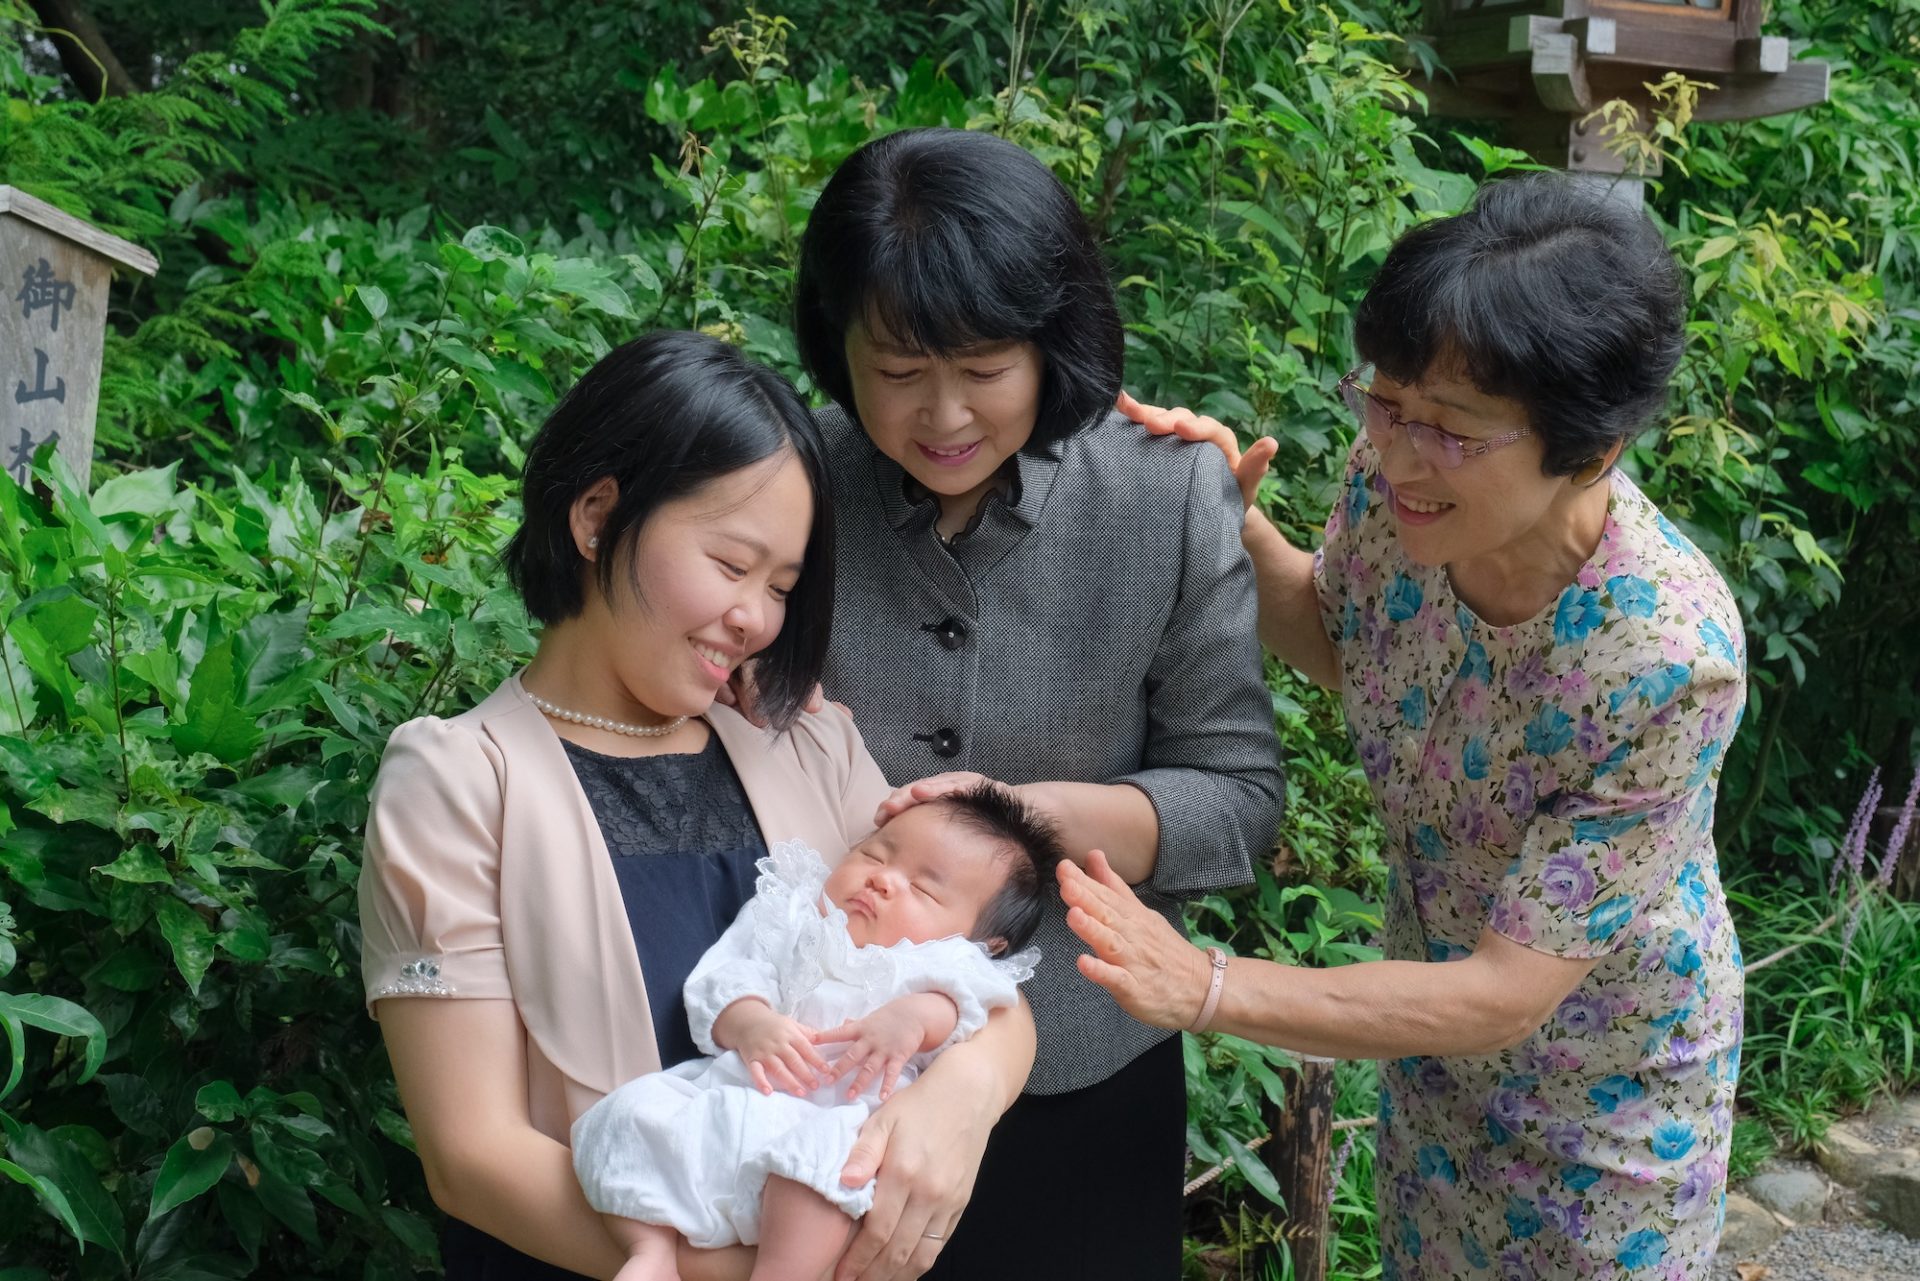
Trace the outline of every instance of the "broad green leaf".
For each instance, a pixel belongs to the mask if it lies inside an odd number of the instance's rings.
[[[172,884],[172,874],[153,846],[144,843],[131,846],[114,862],[93,868],[96,874],[135,884]]]
[[[1250,1186],[1269,1201],[1284,1208],[1284,1202],[1278,1182],[1270,1169],[1242,1141],[1230,1134],[1221,1133],[1222,1144],[1234,1167],[1239,1170]]]
[[[0,1099],[7,1097],[17,1085],[23,1073],[25,1044],[24,1025],[17,1019],[0,1010],[0,1030],[4,1030],[8,1042],[10,1066],[4,1087],[0,1087]]]
[[[95,514],[103,518],[124,514],[133,514],[156,520],[173,506],[178,488],[176,479],[179,463],[175,461],[167,466],[118,475],[104,482],[94,492],[91,505]]]
[[[208,1120],[219,1123],[230,1121],[243,1114],[245,1107],[236,1088],[230,1081],[216,1080],[200,1088],[195,1097],[195,1109]]]
[[[106,1051],[106,1033],[98,1018],[81,1006],[62,998],[36,994],[0,994],[0,1013],[26,1024],[61,1036],[86,1038],[81,1083],[90,1080],[102,1061]]]
[[[309,1244],[319,1244],[315,1214],[310,1198],[304,1189],[286,1182],[262,1168],[255,1189],[260,1202],[272,1216]]]
[[[174,742],[184,752],[206,752],[231,765],[243,762],[258,746],[263,736],[253,716],[238,702],[242,691],[233,636],[226,636],[210,647],[193,671],[183,717],[168,727]]]
[[[93,638],[95,626],[101,616],[100,611],[70,587],[60,587],[36,594],[22,603],[21,612],[31,618],[34,627],[56,656],[63,659],[86,647]]]
[[[179,1139],[168,1149],[152,1190],[148,1217],[156,1218],[204,1193],[214,1186],[232,1161],[233,1145],[229,1137],[222,1133],[203,1149],[193,1147],[190,1136]]]
[[[388,297],[384,290],[372,284],[361,283],[354,286],[354,295],[360,302],[375,323],[382,321],[388,313],[390,304]]]
[[[214,945],[211,931],[201,916],[185,903],[175,898],[162,898],[155,911],[162,933],[171,948],[176,967],[192,991],[197,993],[204,975],[214,959]]]
[[[9,1128],[6,1153],[22,1168],[58,1188],[70,1213],[70,1228],[81,1242],[103,1246],[124,1261],[126,1257],[125,1224],[118,1204],[103,1186],[99,1175],[85,1153],[67,1133],[43,1131],[29,1124]],[[82,1127],[61,1127],[65,1130],[78,1130]]]
[[[86,1239],[65,1194],[58,1186],[10,1161],[0,1157],[0,1174],[32,1189],[45,1209],[63,1224],[80,1245],[83,1254]]]

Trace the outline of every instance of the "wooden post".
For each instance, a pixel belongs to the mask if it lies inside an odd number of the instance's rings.
[[[1284,1236],[1293,1261],[1294,1281],[1325,1281],[1328,1268],[1328,1224],[1331,1195],[1331,1142],[1335,1095],[1334,1064],[1330,1061],[1302,1059],[1280,1108],[1267,1108],[1272,1137],[1261,1154],[1278,1182],[1286,1209]],[[1267,1247],[1256,1261],[1256,1276],[1270,1261],[1277,1270],[1282,1266],[1277,1247]]]
[[[116,263],[152,275],[158,267],[154,255],[10,186],[0,185],[0,467],[21,484],[27,483],[34,452],[50,440],[84,487],[91,472],[110,271]]]

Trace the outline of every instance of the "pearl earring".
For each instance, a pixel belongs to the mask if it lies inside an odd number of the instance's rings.
[[[596,549],[599,542],[598,535],[588,537],[587,546],[590,549]]]

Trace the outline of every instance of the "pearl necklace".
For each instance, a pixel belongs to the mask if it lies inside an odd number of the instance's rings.
[[[546,715],[565,721],[632,737],[663,737],[670,734],[686,723],[689,717],[684,714],[657,726],[645,726],[623,723],[607,718],[585,714],[562,708],[527,690],[528,699]]]

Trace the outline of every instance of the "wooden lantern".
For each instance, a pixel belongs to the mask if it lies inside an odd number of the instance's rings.
[[[1643,127],[1652,117],[1646,85],[1674,71],[1716,87],[1700,93],[1695,120],[1737,120],[1780,114],[1827,100],[1830,69],[1825,62],[1792,60],[1786,38],[1761,35],[1762,0],[1425,0],[1425,29],[1445,69],[1430,77],[1416,73],[1412,82],[1427,93],[1433,114],[1506,120],[1510,141],[1549,165],[1596,174],[1624,174],[1627,163],[1601,141],[1598,125],[1585,119],[1603,104],[1619,98],[1637,107]]]

